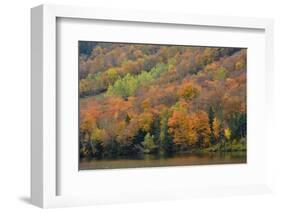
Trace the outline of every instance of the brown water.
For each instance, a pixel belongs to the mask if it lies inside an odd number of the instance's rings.
[[[192,153],[184,154],[178,154],[171,156],[165,156],[145,155],[132,159],[123,158],[107,160],[90,160],[92,161],[85,160],[81,160],[79,164],[80,170],[97,169],[106,169],[127,168],[150,167],[174,166],[195,165],[200,165],[223,164],[231,164],[246,163],[246,152],[226,152],[224,153],[204,153],[196,154]]]

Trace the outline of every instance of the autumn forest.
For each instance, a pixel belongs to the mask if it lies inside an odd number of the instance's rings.
[[[129,168],[134,167],[169,166],[230,163],[246,163],[247,112],[246,101],[246,87],[247,49],[226,47],[208,47],[173,45],[138,44],[79,41],[79,156],[81,169]]]

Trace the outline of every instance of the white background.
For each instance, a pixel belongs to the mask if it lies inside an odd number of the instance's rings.
[[[39,1],[35,0],[10,0],[1,3],[0,16],[1,14],[0,51],[1,70],[0,87],[1,98],[0,111],[1,136],[0,161],[1,168],[0,183],[0,212],[36,212],[41,210],[29,204],[30,172],[30,61],[30,13],[29,8],[42,3],[77,4],[74,0]],[[190,1],[186,0],[161,1],[143,0],[139,1],[105,0],[101,1],[89,0],[80,0],[79,5],[84,6],[88,5],[95,6],[127,9],[131,9],[180,12],[195,14],[208,14],[242,16],[265,17],[275,18],[275,114],[275,150],[273,154],[275,161],[275,188],[273,195],[248,196],[235,197],[194,199],[190,200],[149,203],[128,204],[64,209],[46,210],[53,212],[75,212],[80,211],[113,212],[172,212],[179,211],[190,212],[280,212],[281,208],[280,202],[281,198],[281,165],[281,156],[280,152],[281,148],[280,134],[281,124],[281,72],[281,15],[278,1],[267,0],[255,1],[237,0],[233,1],[217,0],[194,0]]]
[[[111,200],[134,200],[134,196],[138,200],[160,200],[166,196],[170,197],[170,194],[179,194],[181,190],[192,195],[194,190],[198,194],[199,188],[206,189],[210,192],[212,187],[236,186],[235,191],[240,187],[256,184],[265,184],[265,139],[264,122],[256,122],[257,118],[263,121],[265,105],[265,75],[264,71],[265,49],[265,35],[263,30],[236,29],[234,32],[224,28],[208,28],[192,26],[174,26],[172,30],[168,25],[157,26],[150,24],[133,24],[118,22],[105,22],[63,18],[57,20],[57,28],[58,70],[59,76],[57,80],[59,86],[58,90],[60,102],[58,115],[59,147],[59,182],[57,192],[61,195],[90,195],[97,201],[107,201],[109,204]],[[78,40],[131,42],[140,43],[176,44],[237,47],[247,47],[247,107],[248,111],[247,118],[248,127],[247,132],[247,164],[231,165],[220,165],[192,167],[169,167],[150,169],[146,168],[108,171],[102,170],[82,171],[78,172],[78,148],[77,144],[78,132],[78,77],[77,73],[78,61],[78,54],[77,50]],[[123,197],[118,196],[123,193]]]

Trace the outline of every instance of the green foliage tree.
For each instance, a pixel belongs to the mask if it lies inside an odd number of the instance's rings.
[[[154,136],[152,135],[149,134],[151,133],[147,133],[144,138],[144,142],[143,140],[142,144],[144,148],[144,153],[154,153],[156,151],[157,147],[154,142]]]
[[[173,144],[171,136],[169,135],[168,128],[168,121],[170,116],[170,112],[167,110],[163,110],[160,116],[160,136],[159,134],[160,140],[160,147],[163,152],[167,154],[169,154],[173,152]]]
[[[162,64],[160,63],[150,71],[143,71],[138,75],[134,76],[130,74],[126,74],[123,78],[119,78],[118,80],[114,82],[114,84],[109,86],[106,94],[107,96],[111,96],[115,95],[120,96],[126,99],[130,96],[134,96],[136,91],[141,85],[145,85],[150,83],[155,79],[159,77],[161,73],[167,71],[167,65]]]
[[[210,134],[210,140],[211,144],[215,144],[216,141],[215,138],[214,125],[215,113],[212,106],[209,107],[208,116],[209,120]]]
[[[246,137],[247,126],[246,113],[240,112],[236,112],[232,114],[231,115],[229,121],[229,127],[232,133],[232,139],[236,139],[238,140],[242,138]]]
[[[116,81],[115,81],[114,85],[110,85],[108,88],[107,93],[108,96],[117,95],[122,97],[125,99],[130,96],[133,95],[136,90],[138,86],[138,83],[136,78],[129,74],[122,78],[120,78]]]
[[[220,80],[218,81],[224,80],[226,76],[226,72],[224,68],[223,67],[219,68],[215,73],[214,76],[214,80]]]

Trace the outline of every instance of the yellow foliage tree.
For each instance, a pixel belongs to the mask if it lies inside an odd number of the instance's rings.
[[[230,140],[231,136],[231,130],[228,128],[226,128],[224,132],[225,136],[227,139],[228,140]]]
[[[143,131],[148,132],[150,131],[153,120],[153,114],[150,112],[147,111],[143,112],[143,113],[139,115],[138,120],[140,126]]]
[[[168,121],[168,127],[169,127],[168,131],[173,137],[173,143],[178,146],[183,145],[193,145],[196,141],[196,135],[193,127],[194,123],[191,117],[189,118],[186,112],[180,111],[174,111],[171,117]]]
[[[184,98],[186,101],[191,100],[195,98],[199,95],[200,91],[200,89],[196,86],[190,83],[188,83],[184,84],[180,89],[179,92],[179,96]]]
[[[210,145],[210,131],[208,115],[205,111],[199,111],[193,115],[194,131],[196,132],[196,143],[198,143],[198,146],[202,148],[211,146]]]

